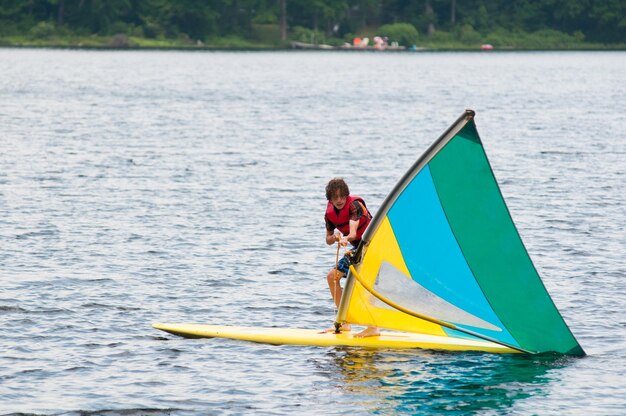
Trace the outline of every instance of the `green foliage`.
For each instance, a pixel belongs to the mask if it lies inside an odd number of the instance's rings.
[[[472,48],[481,43],[492,43],[495,47],[540,48],[571,48],[590,43],[626,45],[626,1],[622,0],[411,0],[285,0],[287,8],[286,20],[290,39],[309,43],[334,43],[353,37],[346,34],[373,36],[372,28],[381,27],[377,34],[406,45],[450,45]],[[149,44],[186,42],[194,45],[223,37],[229,38],[228,44],[241,44],[245,38],[263,44],[281,44],[276,40],[281,20],[280,1],[274,0],[0,0],[0,37],[28,38],[39,43],[65,42],[64,38],[81,38],[80,43],[92,45],[96,40],[87,38],[94,35],[106,38],[100,42],[106,45],[111,36],[120,34],[133,38],[153,39]]]
[[[508,32],[501,29],[486,36],[485,42],[493,45],[498,48],[535,49],[566,49],[579,48],[584,46],[585,37],[583,33],[579,31],[571,35],[561,32],[549,29],[544,29],[530,33],[520,31]]]
[[[576,47],[581,45],[584,40],[584,36],[581,32],[577,32],[573,35],[569,35],[561,32],[550,29],[544,29],[529,33],[525,33],[521,38],[524,47],[534,49],[555,49],[553,48],[566,49]]]
[[[445,45],[448,44],[452,44],[457,43],[458,35],[454,33],[438,30],[431,36],[427,39],[430,43],[441,44]]]
[[[30,36],[36,39],[48,39],[52,37],[56,34],[56,28],[54,24],[46,21],[41,21],[31,28],[29,32]]]
[[[316,31],[301,26],[297,26],[292,29],[290,39],[292,40],[305,43],[318,44],[322,44],[326,42],[325,36]]]
[[[112,37],[108,45],[114,48],[127,48],[133,46],[130,41],[128,37],[124,34],[118,33]]]
[[[136,37],[145,37],[145,33],[143,27],[139,26],[131,25],[128,30],[129,36]]]
[[[463,43],[468,45],[473,44],[480,44],[482,40],[482,35],[474,29],[472,25],[466,23],[459,27],[456,33],[458,40]]]
[[[407,46],[417,45],[419,38],[418,30],[411,24],[407,23],[396,23],[394,24],[390,24],[384,25],[377,29],[377,33],[379,36],[388,37],[390,43],[393,42],[398,42],[400,45]]]
[[[117,21],[110,25],[107,30],[108,34],[112,35],[129,33],[131,31],[131,27],[127,24],[123,22]]]
[[[11,35],[19,32],[16,24],[12,22],[3,22],[3,24],[0,24],[0,37],[5,36],[9,36]]]
[[[262,43],[268,44],[272,44],[276,43],[280,41],[280,29],[278,24],[256,24],[252,23],[252,38]]]
[[[143,24],[142,29],[145,37],[149,39],[154,39],[164,34],[163,28],[155,21],[150,18],[145,18]]]
[[[207,45],[213,47],[219,48],[242,49],[249,49],[258,47],[258,45],[248,40],[242,38],[238,36],[224,36],[222,37],[209,38],[207,41]]]
[[[278,18],[276,14],[273,10],[270,10],[260,13],[254,17],[251,21],[254,24],[260,24],[258,25],[267,24],[278,24]]]

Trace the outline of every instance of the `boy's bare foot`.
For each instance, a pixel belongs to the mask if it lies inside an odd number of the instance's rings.
[[[351,331],[351,325],[349,324],[343,324],[342,326],[341,324],[340,331],[342,332],[346,332]],[[330,328],[320,332],[321,333],[334,333],[335,331],[335,327],[331,327],[333,328]]]
[[[359,338],[369,337],[374,336],[379,336],[380,332],[378,328],[376,327],[367,327],[367,328],[360,332],[354,335],[354,337]]]

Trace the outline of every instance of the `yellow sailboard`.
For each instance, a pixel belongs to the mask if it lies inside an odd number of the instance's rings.
[[[222,338],[278,345],[297,345],[327,347],[339,346],[394,349],[410,349],[414,348],[459,351],[479,351],[499,353],[510,353],[516,351],[501,345],[482,340],[445,337],[425,334],[383,331],[380,336],[372,337],[358,338],[350,331],[337,334],[332,332],[322,332],[318,330],[287,328],[274,328],[193,324],[179,324],[157,323],[152,327],[172,334],[188,338]]]

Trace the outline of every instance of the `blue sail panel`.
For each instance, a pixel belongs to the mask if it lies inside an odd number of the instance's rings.
[[[501,329],[497,338],[516,346],[518,344],[506,330],[490,306],[467,264],[444,213],[431,176],[430,169],[426,165],[399,196],[388,212],[388,217],[412,278],[422,286],[453,305]],[[473,328],[472,330],[491,336],[495,331]]]

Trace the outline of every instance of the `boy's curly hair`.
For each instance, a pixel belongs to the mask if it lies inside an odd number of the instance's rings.
[[[341,197],[345,197],[349,196],[349,189],[346,183],[343,178],[337,177],[330,180],[327,185],[325,190],[326,192],[326,197],[329,202],[338,192]]]

